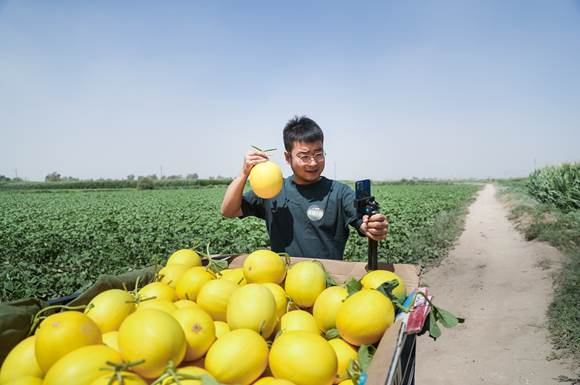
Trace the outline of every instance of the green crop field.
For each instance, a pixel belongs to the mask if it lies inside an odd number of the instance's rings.
[[[268,246],[268,238],[263,222],[253,217],[242,220],[221,218],[219,210],[225,187],[213,187],[200,189],[160,190],[62,191],[0,191],[0,301],[4,302],[27,297],[52,298],[70,294],[92,283],[100,274],[117,274],[162,262],[174,250],[199,244],[202,251],[209,242],[211,254],[229,254],[250,252],[257,248]],[[381,205],[381,211],[389,216],[391,225],[388,239],[379,245],[379,257],[390,262],[424,263],[445,253],[457,235],[465,207],[479,187],[468,184],[428,184],[376,185],[372,191]],[[367,241],[352,230],[344,257],[353,260],[365,259],[367,254]]]

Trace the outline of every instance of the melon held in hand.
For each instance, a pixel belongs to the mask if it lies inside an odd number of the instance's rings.
[[[258,197],[265,199],[270,199],[276,196],[281,191],[283,183],[283,177],[281,169],[277,164],[271,161],[266,161],[255,165],[250,171],[249,178],[252,189]]]

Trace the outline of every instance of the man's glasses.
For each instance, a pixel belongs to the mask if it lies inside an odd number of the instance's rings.
[[[326,154],[323,152],[319,153],[317,153],[313,155],[296,155],[296,157],[300,162],[304,164],[308,164],[314,161],[318,163],[324,160]]]

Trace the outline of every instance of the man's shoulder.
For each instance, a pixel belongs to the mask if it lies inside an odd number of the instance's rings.
[[[347,194],[354,193],[354,191],[350,186],[345,183],[335,180],[331,179],[327,179],[332,185],[333,189],[334,189],[340,194]]]

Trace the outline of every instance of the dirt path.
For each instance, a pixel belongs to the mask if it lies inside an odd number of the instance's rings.
[[[551,351],[551,346],[547,338],[546,313],[552,291],[551,273],[556,269],[561,256],[557,250],[543,243],[526,241],[507,219],[507,209],[496,199],[494,185],[486,185],[470,208],[465,225],[465,230],[455,248],[439,267],[431,269],[423,276],[423,283],[431,287],[435,303],[467,319],[466,323],[453,329],[443,329],[443,336],[435,342],[426,335],[418,339],[416,381],[418,385],[457,384],[540,384],[563,384],[556,379],[561,375],[574,377],[566,363],[546,360]]]

